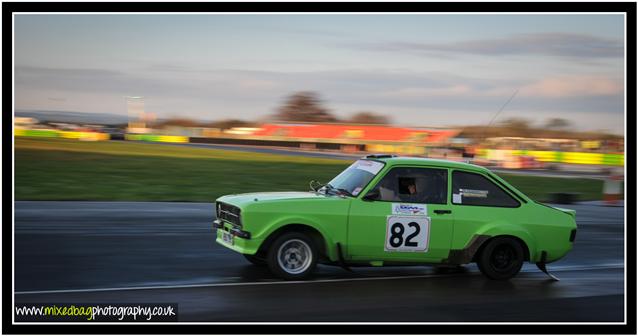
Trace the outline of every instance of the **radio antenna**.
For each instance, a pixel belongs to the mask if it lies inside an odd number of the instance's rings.
[[[484,142],[486,138],[486,133],[488,129],[496,119],[498,116],[517,94],[519,90],[520,89],[516,89],[515,91],[509,98],[494,115],[491,119],[487,126],[483,129],[482,136]]]
[[[515,91],[510,97],[501,107],[492,118],[489,123],[488,126],[489,128],[496,118],[504,109],[512,100],[517,94],[519,91],[519,89],[516,89]]]

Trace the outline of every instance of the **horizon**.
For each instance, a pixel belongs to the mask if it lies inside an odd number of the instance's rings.
[[[491,125],[483,124],[464,124],[441,126],[426,125],[422,124],[412,125],[403,125],[397,124],[391,121],[387,124],[361,123],[353,122],[346,120],[340,120],[332,122],[291,121],[268,119],[252,120],[227,118],[228,119],[198,119],[176,116],[178,117],[169,117],[163,118],[158,118],[154,121],[161,122],[171,120],[183,119],[193,121],[197,123],[209,123],[229,121],[237,121],[253,123],[257,125],[274,124],[288,125],[299,124],[308,124],[347,125],[393,127],[401,128],[422,129],[449,129],[447,130],[470,128],[475,127],[494,128],[505,127],[498,122]],[[103,112],[61,111],[63,110],[16,110],[15,113],[25,114],[23,115],[34,114],[80,114],[80,117],[89,116],[107,116],[118,117],[129,120],[130,116],[122,114]],[[567,128],[550,130],[556,132],[590,133],[611,135],[624,137],[624,134],[620,134],[603,130],[590,130],[568,129],[569,125]],[[543,129],[544,124],[529,122],[530,129]],[[119,123],[108,122],[110,123],[101,122],[103,124],[114,125]],[[60,122],[52,118],[51,120],[44,120],[47,122]],[[74,122],[82,125],[85,122]],[[251,126],[237,126],[240,127],[253,127]],[[127,124],[123,120],[121,124]],[[69,121],[59,121],[62,122],[71,122]]]
[[[145,110],[163,119],[181,117],[199,120],[239,119],[252,121],[272,115],[288,96],[299,91],[316,91],[328,110],[342,120],[362,110],[389,116],[393,125],[402,126],[418,124],[433,127],[450,127],[463,119],[465,125],[486,125],[517,88],[521,90],[500,115],[495,124],[510,118],[525,118],[537,126],[553,116],[570,120],[574,131],[606,131],[624,136],[625,57],[624,15],[548,15],[388,14],[362,15],[241,15],[198,14],[194,15],[35,15],[17,14],[15,18],[15,110],[45,110],[86,113],[105,113],[128,116],[125,96],[144,96]]]

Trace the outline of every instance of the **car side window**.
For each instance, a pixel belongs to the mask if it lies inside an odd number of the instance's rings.
[[[502,207],[517,207],[521,204],[506,192],[487,178],[480,174],[460,171],[454,171],[452,174],[452,204],[469,205],[489,206]]]
[[[366,198],[381,201],[388,201],[412,203],[443,204],[447,204],[447,169],[425,168],[392,168],[368,194],[376,196]]]

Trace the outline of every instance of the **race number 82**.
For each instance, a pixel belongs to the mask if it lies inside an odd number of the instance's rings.
[[[428,247],[430,221],[428,217],[404,216],[387,216],[385,251],[392,251],[417,252],[426,252]]]

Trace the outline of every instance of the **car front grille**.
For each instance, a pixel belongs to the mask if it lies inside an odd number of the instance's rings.
[[[241,227],[241,223],[240,210],[238,207],[221,202],[217,202],[217,218],[231,223],[234,225]]]

